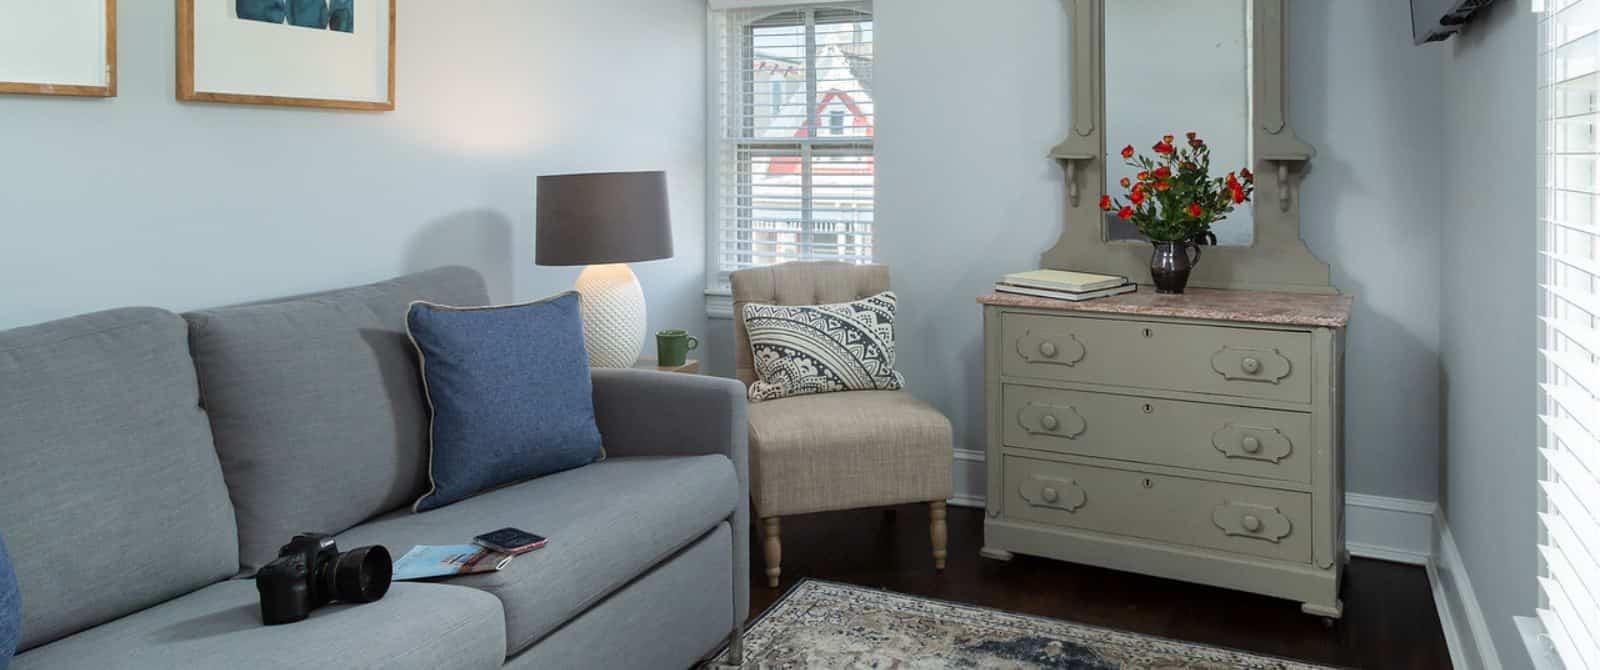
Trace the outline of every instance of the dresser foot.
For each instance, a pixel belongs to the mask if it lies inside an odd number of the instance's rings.
[[[980,556],[986,558],[1007,562],[1011,561],[1014,556],[1012,552],[993,548],[985,547],[980,550]]]
[[[1304,613],[1312,615],[1325,617],[1330,620],[1342,618],[1343,606],[1342,600],[1336,599],[1331,606],[1314,603],[1303,603],[1301,608]]]

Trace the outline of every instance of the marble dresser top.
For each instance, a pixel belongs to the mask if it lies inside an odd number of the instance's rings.
[[[1124,314],[1283,325],[1342,328],[1348,324],[1353,296],[1227,290],[1192,288],[1179,295],[1158,294],[1150,286],[1141,286],[1137,292],[1077,302],[995,292],[979,296],[977,300],[980,304],[1050,310]]]

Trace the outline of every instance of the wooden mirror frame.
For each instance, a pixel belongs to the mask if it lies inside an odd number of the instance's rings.
[[[1315,149],[1297,137],[1288,122],[1287,75],[1286,0],[1248,0],[1254,3],[1252,127],[1256,181],[1253,246],[1207,246],[1188,283],[1195,287],[1333,294],[1329,265],[1313,255],[1300,236],[1299,181]],[[1068,196],[1064,230],[1054,246],[1042,255],[1042,267],[1121,275],[1148,285],[1151,249],[1149,243],[1108,240],[1098,200],[1106,186],[1105,29],[1105,0],[1063,0],[1071,12],[1071,128],[1068,138],[1050,150],[1050,156],[1063,163]]]

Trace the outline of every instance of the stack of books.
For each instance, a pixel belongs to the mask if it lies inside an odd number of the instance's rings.
[[[995,284],[995,291],[1071,301],[1082,301],[1137,291],[1137,284],[1130,282],[1127,277],[1090,273],[1042,269],[1026,272],[1009,274]]]

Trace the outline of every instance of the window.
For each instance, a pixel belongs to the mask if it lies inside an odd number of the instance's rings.
[[[725,289],[728,273],[739,269],[799,260],[837,260],[862,264],[872,260],[875,189],[873,137],[874,110],[872,96],[873,22],[868,3],[831,4],[714,10],[715,97],[710,111],[714,122],[712,174],[708,281],[712,290]]]
[[[1600,326],[1600,163],[1600,147],[1596,134],[1600,121],[1600,13],[1600,0],[1547,0],[1539,31],[1539,172],[1540,372],[1541,554],[1539,621],[1566,668],[1600,668],[1600,499]]]

